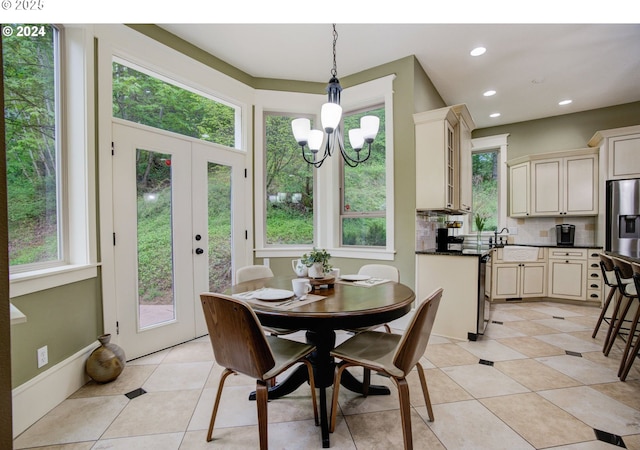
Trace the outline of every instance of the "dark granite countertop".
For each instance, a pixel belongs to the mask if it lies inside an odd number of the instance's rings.
[[[421,250],[414,252],[418,255],[422,254],[425,255],[451,256],[456,256],[477,257],[482,256],[489,253],[491,250],[485,250],[478,252],[479,251],[465,250],[464,252],[460,251],[437,251],[432,249],[430,250]]]
[[[604,253],[607,255],[621,259],[631,262],[635,263],[640,264],[640,255],[637,254],[633,255],[629,255],[623,254],[617,252],[605,251]]]

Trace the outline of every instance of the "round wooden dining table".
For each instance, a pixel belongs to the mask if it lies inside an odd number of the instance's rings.
[[[297,330],[306,330],[306,340],[317,347],[310,359],[314,367],[315,382],[320,394],[320,422],[323,448],[330,447],[326,401],[326,388],[332,385],[335,363],[330,354],[336,343],[336,330],[347,330],[384,324],[403,316],[411,310],[415,295],[412,289],[405,285],[391,281],[371,286],[362,286],[346,282],[340,281],[334,283],[332,287],[316,289],[311,293],[325,298],[285,309],[279,309],[277,303],[269,304],[257,304],[249,302],[263,326],[275,328]],[[292,277],[278,276],[244,282],[233,286],[227,293],[234,295],[267,287],[271,288],[292,290]],[[307,381],[307,372],[304,366],[300,366],[290,376],[269,389],[269,399],[276,399],[292,392]],[[352,391],[362,393],[362,383],[345,370],[340,383]],[[389,395],[389,389],[385,386],[372,386],[368,390],[368,395]]]

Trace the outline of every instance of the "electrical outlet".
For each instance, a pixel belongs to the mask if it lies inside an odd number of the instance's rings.
[[[46,346],[42,347],[37,350],[37,354],[38,368],[40,368],[48,364],[48,348],[49,347]]]

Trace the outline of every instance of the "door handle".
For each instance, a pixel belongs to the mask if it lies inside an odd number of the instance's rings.
[[[201,248],[196,248],[195,253],[199,255],[203,254],[204,252],[205,251]]]

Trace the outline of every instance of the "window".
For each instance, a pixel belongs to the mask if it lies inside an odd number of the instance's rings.
[[[380,118],[380,128],[372,147],[370,159],[356,167],[349,167],[341,160],[342,176],[340,215],[341,231],[341,246],[363,246],[386,247],[386,162],[385,113],[384,106],[378,106],[374,108],[346,114],[344,118],[344,136],[348,136],[348,130],[359,127],[360,118],[366,115],[373,115]],[[350,155],[355,154],[349,145],[348,139],[344,138],[345,146]]]
[[[175,82],[166,82],[158,78],[157,74],[151,75],[143,72],[140,67],[138,71],[121,62],[113,61],[113,116],[119,118],[234,148],[239,148],[239,142],[235,142],[239,127],[239,108],[207,97],[201,93],[196,93],[176,85]]]
[[[499,177],[498,172],[500,151],[496,150],[491,151],[475,152],[472,155],[472,180],[473,210],[475,216],[480,216],[485,218],[485,223],[484,230],[497,230],[499,218],[499,188]],[[477,231],[475,220],[471,220],[472,231]]]
[[[292,115],[265,113],[264,121],[266,156],[265,181],[266,207],[266,245],[311,245],[314,241],[313,199],[314,173],[313,167],[305,162],[300,153],[300,148],[294,138],[291,129]]]
[[[62,264],[65,258],[64,244],[62,186],[61,168],[60,63],[59,31],[55,26],[42,24],[22,25],[13,24],[4,27],[14,32],[3,34],[2,48],[3,54],[6,149],[9,241],[9,260],[11,272],[21,272]]]

